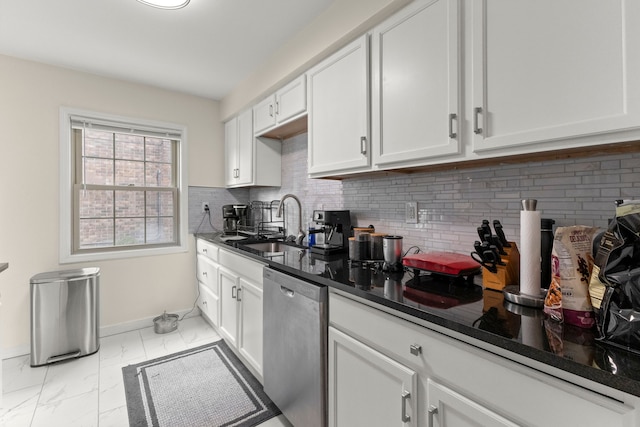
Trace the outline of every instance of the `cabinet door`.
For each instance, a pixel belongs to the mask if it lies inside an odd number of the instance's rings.
[[[275,125],[276,121],[274,101],[275,96],[271,95],[253,107],[253,126],[255,134],[258,135],[267,129]]]
[[[220,321],[219,328],[221,333],[229,342],[230,346],[237,347],[238,314],[237,293],[239,281],[237,276],[220,266],[219,273],[219,279],[220,293],[219,297],[220,317]]]
[[[368,169],[370,164],[369,145],[369,59],[368,36],[364,35],[312,69],[307,73],[308,95],[308,159],[309,173],[313,176],[329,175],[334,172],[339,172]]]
[[[225,184],[229,186],[236,184],[236,179],[238,164],[238,149],[237,145],[238,139],[238,124],[237,117],[234,118],[226,122],[224,126],[225,136]]]
[[[239,303],[240,317],[238,339],[238,350],[260,375],[262,375],[263,349],[263,304],[262,300],[263,292],[261,288],[255,284],[240,278],[240,287],[237,295],[237,299]]]
[[[203,316],[204,316],[208,319],[210,323],[217,327],[218,327],[219,323],[218,316],[218,297],[210,290],[208,286],[204,285],[203,283],[199,283],[199,290],[200,294],[198,300],[198,306]]]
[[[427,404],[428,422],[428,427],[518,427],[516,424],[504,418],[481,405],[446,387],[428,378],[427,383],[427,388],[428,400]]]
[[[238,157],[237,164],[238,170],[236,184],[239,185],[252,184],[254,177],[254,145],[253,124],[252,111],[248,110],[238,115]]]
[[[416,416],[418,399],[417,392],[417,374],[410,369],[366,345],[330,326],[329,331],[329,427],[371,426],[417,426]]]
[[[459,111],[460,61],[458,0],[421,0],[414,3],[380,25],[372,32],[372,131],[373,165],[382,167],[405,164],[418,165],[424,159],[460,153]]]
[[[293,117],[302,113],[306,110],[306,76],[303,75],[285,86],[276,93],[276,100],[275,109],[277,122],[281,123]]]
[[[523,146],[545,142],[548,149],[563,148],[563,139],[593,135],[640,126],[640,84],[637,77],[640,73],[640,41],[638,2],[632,1],[565,0],[560,2],[552,0],[531,0],[514,2],[509,0],[484,0],[472,2],[473,36],[473,101],[474,151]]]

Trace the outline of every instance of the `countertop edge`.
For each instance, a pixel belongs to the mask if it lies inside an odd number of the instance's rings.
[[[435,313],[415,309],[342,284],[326,278],[304,272],[268,259],[219,240],[218,235],[197,235],[196,238],[202,238],[223,248],[267,264],[273,268],[299,278],[324,286],[337,289],[391,310],[391,315],[394,311],[405,314],[400,317],[405,319],[409,316],[459,334],[486,343],[504,351],[494,353],[522,364],[522,357],[579,377],[640,398],[640,382],[627,377],[616,375],[604,370],[579,363],[549,352],[531,347],[486,331],[468,326],[442,317]],[[528,367],[541,371],[540,367],[524,363]],[[464,343],[478,347],[474,343],[463,339]],[[517,357],[508,357],[504,352],[512,353]],[[553,373],[542,371],[555,377]],[[461,340],[458,336],[449,337]],[[419,323],[422,327],[429,327]],[[490,350],[483,348],[486,352]]]

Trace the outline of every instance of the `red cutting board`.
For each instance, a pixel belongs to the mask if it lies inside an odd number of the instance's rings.
[[[408,267],[451,276],[464,276],[473,275],[479,273],[481,269],[478,263],[473,260],[471,256],[447,252],[432,252],[409,255],[405,256],[402,261],[404,266]]]

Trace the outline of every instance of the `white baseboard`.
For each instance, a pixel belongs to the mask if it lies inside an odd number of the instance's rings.
[[[150,327],[153,327],[153,319],[158,316],[151,316],[153,317],[144,318],[107,326],[103,326],[99,328],[99,334],[100,338]],[[30,344],[2,349],[2,360],[20,356],[29,355],[31,351]],[[197,308],[189,312],[190,309],[181,310],[172,314],[176,314],[181,318],[185,313],[189,313],[185,318],[197,317],[201,315],[199,309]]]

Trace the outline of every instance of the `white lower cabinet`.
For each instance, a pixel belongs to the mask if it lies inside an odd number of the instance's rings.
[[[217,327],[219,324],[218,312],[219,290],[219,279],[218,274],[219,266],[217,262],[217,248],[203,241],[198,241],[197,272],[199,295],[197,303],[203,316],[205,316],[213,326]]]
[[[264,264],[234,253],[205,240],[197,239],[197,270],[199,291],[198,306],[201,312],[218,331],[228,344],[249,368],[257,379],[262,383],[263,363],[263,303],[262,271]]]
[[[357,340],[331,327],[329,327],[329,402],[329,426],[416,426],[417,373],[412,370]]]
[[[263,316],[262,301],[263,297],[262,280],[262,272],[263,264],[227,251],[220,249],[220,266],[219,270],[220,302],[219,307],[220,313],[219,332],[229,345],[234,349],[253,372],[260,382],[262,381],[263,369]]]
[[[330,426],[335,427],[359,425],[376,426],[427,426],[431,427],[502,426],[608,426],[630,427],[639,425],[638,398],[612,390],[612,397],[605,396],[598,385],[594,383],[595,392],[585,388],[584,380],[578,385],[435,331],[427,327],[399,318],[370,305],[331,291],[329,306],[330,341],[329,346],[329,402]],[[411,394],[403,398],[405,391]]]

